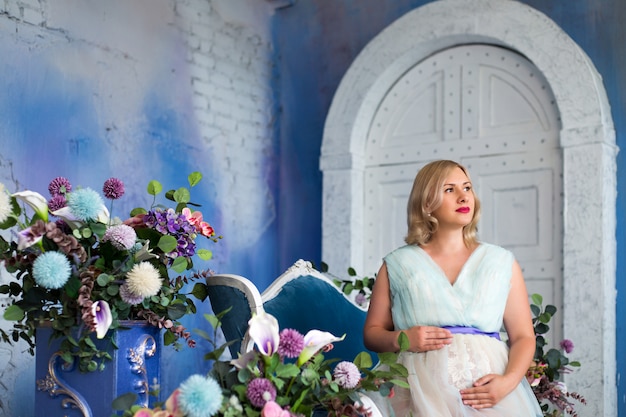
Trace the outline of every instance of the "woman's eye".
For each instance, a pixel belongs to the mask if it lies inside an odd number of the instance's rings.
[[[453,191],[453,189],[451,188],[450,188],[443,189],[445,190],[443,191],[448,193]]]

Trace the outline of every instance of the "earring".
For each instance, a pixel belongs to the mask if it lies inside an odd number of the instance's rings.
[[[426,214],[430,217],[431,215],[430,211],[429,213]]]

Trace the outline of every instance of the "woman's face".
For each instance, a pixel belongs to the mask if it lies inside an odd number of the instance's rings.
[[[474,215],[475,201],[471,182],[461,168],[455,167],[447,177],[442,188],[438,192],[442,193],[442,202],[440,206],[430,214],[439,221],[439,227],[461,227],[465,226],[471,222]]]

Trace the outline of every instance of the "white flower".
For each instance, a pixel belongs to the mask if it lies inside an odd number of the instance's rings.
[[[5,186],[0,182],[0,223],[4,222],[8,219],[12,212],[11,200],[5,189]]]
[[[145,298],[150,297],[158,293],[162,285],[161,278],[157,269],[150,262],[143,262],[134,265],[132,269],[128,272],[126,284],[129,291],[138,296]]]
[[[249,321],[249,334],[262,354],[266,356],[270,356],[277,351],[279,344],[279,327],[277,319],[273,316],[265,312],[254,315]]]
[[[30,206],[35,212],[44,222],[48,222],[48,209],[47,200],[39,193],[26,190],[28,191],[16,192],[12,196],[22,201]]]

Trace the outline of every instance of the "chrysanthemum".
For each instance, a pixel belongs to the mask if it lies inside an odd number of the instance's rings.
[[[127,225],[123,224],[119,224],[110,227],[107,229],[102,239],[104,241],[110,241],[112,245],[118,249],[123,250],[128,250],[134,247],[136,240],[137,236],[135,230],[131,227]]]
[[[116,178],[110,178],[106,180],[103,186],[103,193],[106,198],[113,200],[118,199],[123,196],[124,192],[125,192],[124,183],[120,180]]]
[[[353,362],[347,361],[343,361],[337,364],[333,372],[333,376],[335,381],[340,386],[344,388],[349,389],[355,388],[358,384],[361,378],[361,374],[357,366]]]
[[[196,374],[186,379],[180,386],[178,400],[180,408],[187,417],[210,417],[216,414],[219,410],[221,406],[223,398],[220,385],[211,377],[206,377]]]
[[[144,300],[143,296],[136,295],[129,290],[127,282],[119,287],[119,294],[121,299],[126,303],[130,305],[135,305],[139,304]]]
[[[303,349],[304,347],[304,337],[301,333],[296,330],[287,328],[281,331],[279,337],[279,341],[278,352],[281,356],[289,358],[297,358]]]
[[[71,271],[70,262],[64,254],[54,251],[42,253],[34,262],[32,270],[33,276],[37,284],[45,288],[56,289],[63,287],[70,277]]]
[[[65,195],[70,192],[72,188],[71,184],[67,178],[63,177],[57,177],[51,181],[48,187],[51,196],[61,195]]]
[[[157,294],[162,286],[161,278],[157,269],[150,262],[141,262],[134,265],[132,269],[128,273],[126,283],[129,291],[137,296],[140,296],[144,298],[150,297]]]
[[[67,205],[70,209],[71,213],[78,219],[82,221],[86,221],[96,219],[102,210],[104,205],[102,198],[97,192],[89,188],[85,188],[76,191],[69,194]]]
[[[48,208],[49,212],[53,212],[60,209],[64,207],[66,207],[67,201],[64,195],[60,194],[57,194],[52,197],[48,202]]]
[[[10,216],[12,212],[11,199],[9,195],[5,190],[5,186],[0,182],[0,223],[3,223]]]
[[[259,408],[263,407],[267,401],[275,401],[277,392],[275,388],[271,381],[265,378],[255,378],[249,382],[246,393],[246,395],[252,405]]]

